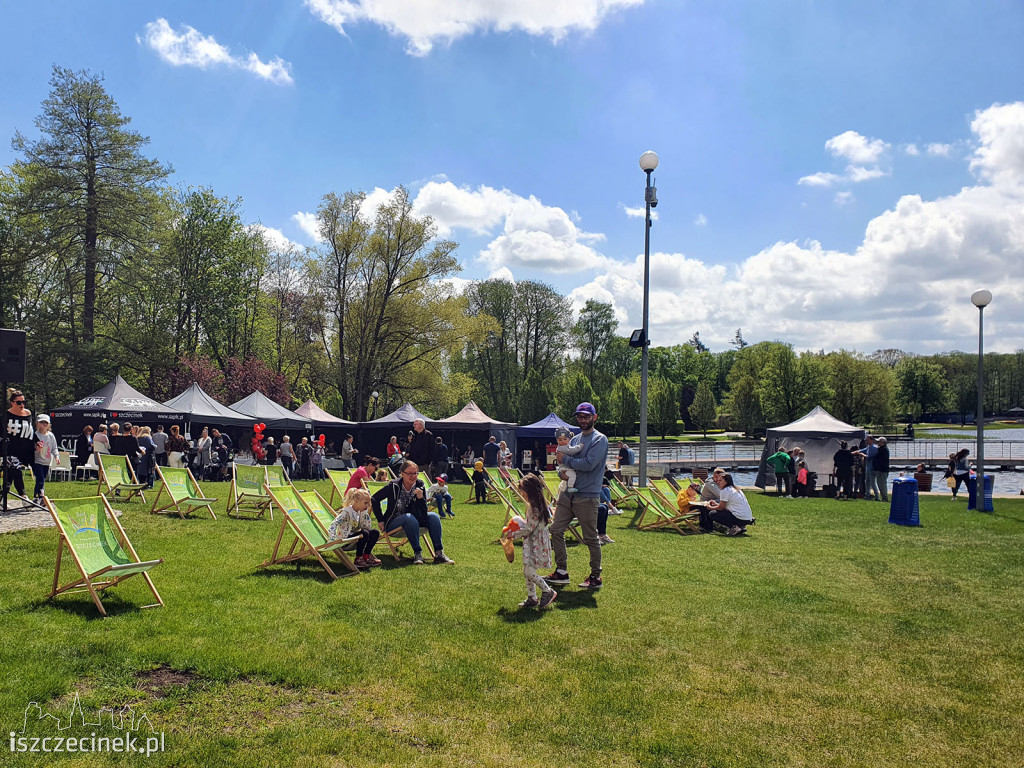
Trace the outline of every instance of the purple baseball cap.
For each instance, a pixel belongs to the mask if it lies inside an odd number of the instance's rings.
[[[596,416],[596,409],[591,403],[587,402],[583,402],[578,405],[575,411],[577,414],[581,413],[585,413]]]

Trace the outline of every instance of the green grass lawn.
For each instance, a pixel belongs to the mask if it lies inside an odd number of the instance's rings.
[[[28,701],[52,710],[70,704],[76,691],[87,711],[133,703],[166,735],[166,752],[149,756],[63,756],[58,765],[295,766],[1010,766],[1024,764],[1024,556],[1024,501],[998,500],[996,514],[977,514],[943,496],[922,499],[922,528],[889,526],[884,504],[749,495],[758,521],[747,537],[689,536],[635,531],[629,514],[610,518],[609,533],[617,542],[604,548],[605,587],[595,594],[565,587],[551,611],[517,610],[524,595],[520,564],[510,565],[494,542],[504,518],[498,505],[465,505],[466,486],[454,487],[457,519],[444,521],[445,547],[456,566],[396,564],[377,546],[386,567],[330,583],[316,564],[258,569],[271,550],[279,522],[228,519],[181,519],[150,515],[138,505],[125,505],[122,521],[141,557],[166,559],[151,573],[167,607],[138,611],[151,597],[139,577],[106,594],[109,618],[102,620],[86,594],[44,600],[52,578],[57,535],[50,528],[0,536],[0,716],[5,734],[19,730]],[[0,746],[2,765],[49,766],[53,757],[10,753],[7,742]],[[587,575],[585,548],[570,547],[570,572],[576,583]],[[53,495],[87,495],[94,484],[50,483]],[[226,484],[205,484],[208,493],[225,498]]]

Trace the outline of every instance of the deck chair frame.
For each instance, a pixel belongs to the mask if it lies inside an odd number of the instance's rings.
[[[219,499],[203,497],[201,488],[188,467],[182,468],[162,467],[158,464],[155,468],[161,486],[150,510],[151,514],[158,513],[175,513],[183,519],[189,514],[204,507],[208,508],[212,518],[217,520],[212,506]],[[166,490],[170,502],[159,507],[160,499]],[[184,488],[184,493],[175,494],[174,488]],[[194,489],[197,495],[192,494],[190,489]]]
[[[162,607],[164,604],[148,573],[151,568],[162,563],[162,559],[147,561],[141,561],[106,498],[99,495],[92,497],[53,500],[44,496],[44,503],[58,531],[58,547],[52,589],[46,599],[51,599],[57,595],[65,593],[88,592],[101,615],[105,617],[107,613],[98,593],[110,588],[135,575],[142,575],[157,602],[141,608]],[[108,556],[106,565],[90,571],[77,548],[80,543],[72,541],[72,536],[76,537],[83,532],[95,532],[90,548],[98,547],[106,549],[115,543],[125,562],[113,562],[114,558]],[[82,526],[70,534],[65,523],[78,524],[91,521],[74,518],[67,505],[81,503],[92,502],[96,516],[95,527]],[[66,547],[79,572],[81,577],[63,585],[59,585],[63,552]],[[104,525],[115,536],[113,541],[102,541],[100,514]],[[85,546],[88,540],[82,539],[81,546]]]
[[[146,502],[144,491],[146,485],[138,482],[132,466],[128,456],[109,454],[98,454],[99,460],[97,493],[100,495],[113,494],[121,501],[126,502],[138,495],[143,504]],[[121,474],[121,480],[111,485],[108,474]],[[119,495],[121,491],[128,491],[127,497]],[[105,485],[108,492],[102,492]],[[126,477],[131,482],[123,482]]]
[[[637,530],[673,530],[682,535],[689,533],[699,533],[700,529],[697,523],[700,515],[697,511],[682,513],[654,487],[635,488],[640,507],[640,515],[636,522]],[[646,521],[648,512],[652,513],[653,520]]]
[[[354,544],[360,537],[351,537],[344,539],[330,540],[320,518],[309,507],[298,491],[292,485],[280,486],[265,485],[265,489],[274,504],[282,513],[282,520],[271,557],[258,567],[265,568],[276,564],[293,563],[313,556],[333,581],[339,577],[326,561],[324,555],[334,553],[350,575],[359,573],[358,569],[343,550],[344,545]],[[293,537],[287,552],[283,551],[282,544],[289,529]]]
[[[243,511],[251,511],[255,513],[253,517],[261,517],[269,511],[271,520],[273,520],[272,502],[268,495],[263,490],[267,482],[266,465],[247,465],[232,462],[232,477],[226,513],[230,516],[234,510],[234,517],[241,517]],[[238,477],[250,473],[251,477]]]
[[[395,560],[400,560],[402,556],[400,550],[402,546],[411,544],[405,534],[404,529],[400,526],[389,531],[382,521],[377,520],[377,525],[381,535],[381,539],[389,548]],[[362,479],[363,486],[372,495],[392,481],[376,481],[366,478]],[[420,526],[420,536],[427,551],[431,557],[436,556],[426,527]]]
[[[335,492],[339,494],[342,504],[346,493],[347,485],[351,478],[351,470],[347,468],[342,469],[325,469],[326,474],[331,483],[332,488],[328,504],[334,505]]]

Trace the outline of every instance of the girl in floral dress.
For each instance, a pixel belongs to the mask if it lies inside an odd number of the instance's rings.
[[[520,487],[528,503],[526,522],[520,529],[511,533],[511,538],[523,540],[522,556],[524,577],[526,582],[527,594],[526,600],[518,604],[520,608],[548,608],[558,595],[538,573],[538,569],[545,569],[551,567],[551,542],[548,528],[551,522],[551,513],[543,494],[543,488],[541,482],[537,476],[528,473],[520,482]],[[541,592],[539,600],[536,595],[536,589],[539,585]]]

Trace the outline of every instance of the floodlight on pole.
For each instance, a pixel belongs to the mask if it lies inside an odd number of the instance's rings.
[[[652,185],[652,173],[658,167],[659,158],[655,152],[648,150],[641,155],[639,163],[646,176],[645,201],[645,236],[642,325],[642,334],[639,338],[641,343],[640,431],[639,452],[638,483],[640,487],[647,487],[647,454],[648,372],[649,336],[649,315],[650,229],[652,225],[651,210],[658,204],[656,187]]]

